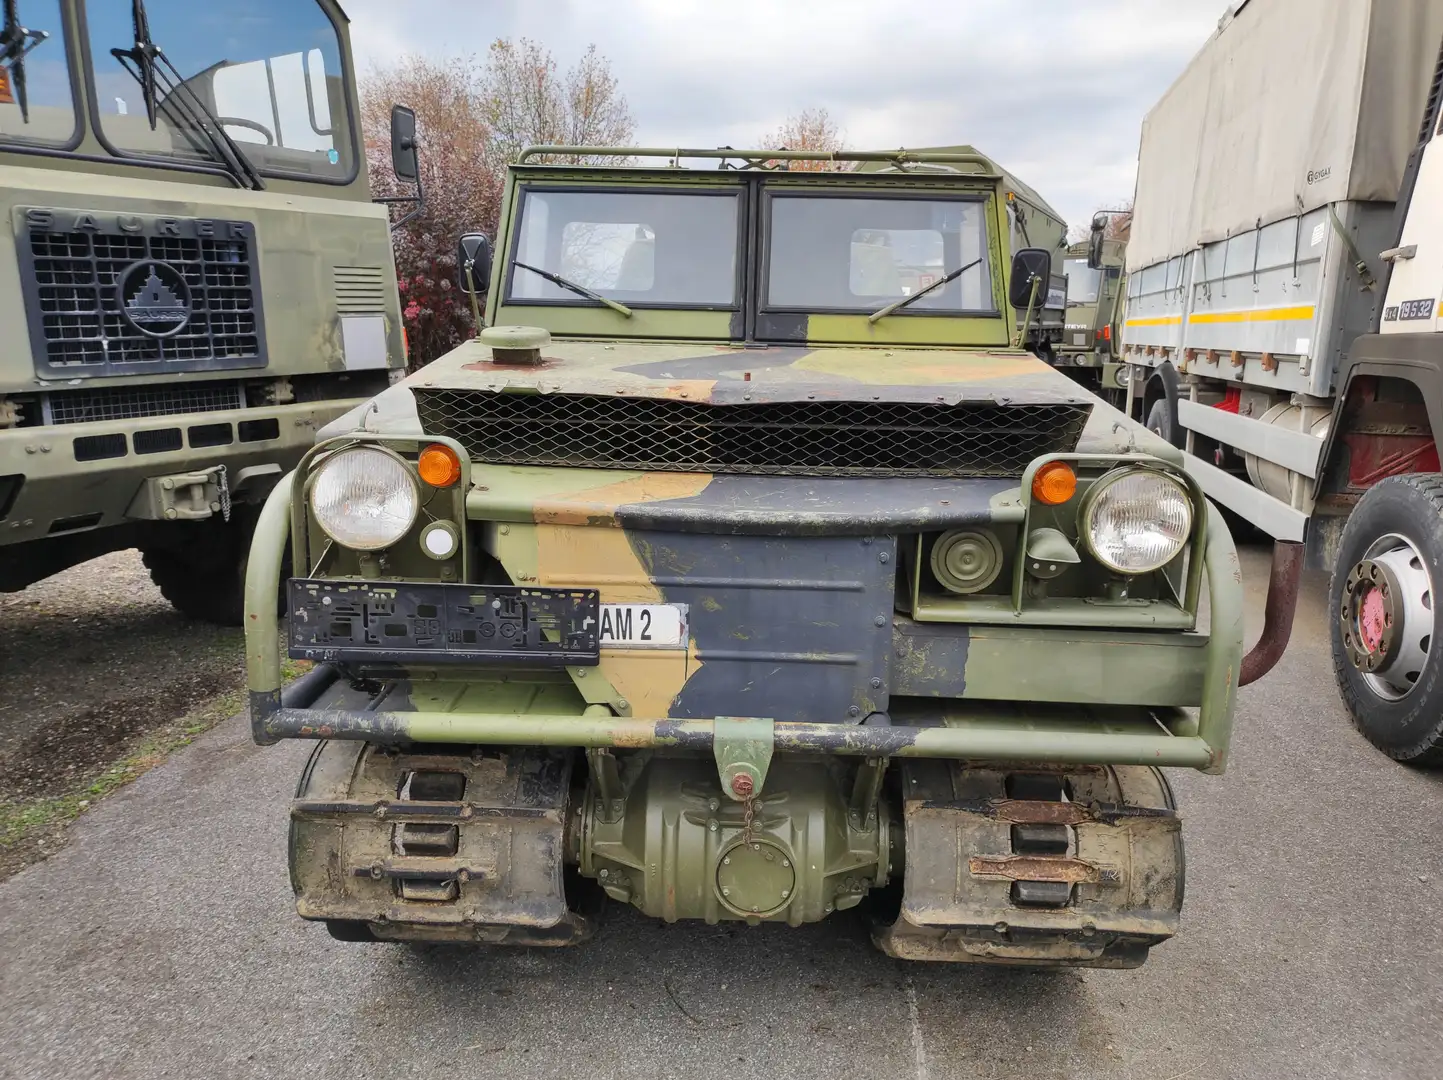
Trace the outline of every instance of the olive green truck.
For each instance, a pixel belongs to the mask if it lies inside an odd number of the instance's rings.
[[[167,0],[6,0],[0,38],[0,443],[0,590],[11,591],[110,550],[138,547],[164,596],[189,616],[239,624],[244,560],[259,504],[313,443],[319,428],[400,376],[405,359],[386,209],[371,202],[359,136],[357,97],[344,15],[330,0],[223,0],[200,8]]]
[[[528,151],[509,172],[498,236],[460,238],[460,287],[484,296],[488,329],[331,427],[269,496],[254,537],[246,589],[250,707],[255,740],[317,739],[291,807],[289,864],[299,912],[340,938],[566,946],[586,940],[608,900],[660,919],[802,924],[866,903],[881,950],[908,959],[1131,968],[1176,930],[1183,896],[1181,823],[1162,767],[1223,771],[1238,685],[1267,669],[1267,647],[1244,664],[1240,572],[1230,535],[1168,446],[1034,355],[1064,225],[987,157],[970,150],[843,154],[864,168],[823,173],[783,167],[809,153],[615,149],[616,165],[575,166],[554,146]],[[281,653],[318,665],[282,693]]]

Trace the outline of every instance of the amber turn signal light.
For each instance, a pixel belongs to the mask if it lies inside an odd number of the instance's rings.
[[[419,456],[417,468],[421,479],[430,486],[442,488],[454,485],[461,478],[461,464],[455,451],[445,445],[435,444],[424,449]]]
[[[1060,505],[1071,499],[1076,492],[1077,484],[1076,474],[1068,464],[1060,461],[1053,461],[1044,465],[1035,473],[1032,483],[1032,495],[1035,500],[1046,505]]]

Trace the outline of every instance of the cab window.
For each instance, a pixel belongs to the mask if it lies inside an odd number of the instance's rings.
[[[183,78],[185,87],[160,86],[157,93],[157,123],[152,130],[140,81],[111,50],[133,47],[130,0],[87,0],[86,17],[102,136],[120,152],[171,157],[198,162],[215,161],[218,153],[194,122],[186,89],[194,93],[260,171],[343,181],[354,175],[356,165],[337,27],[314,0],[213,0],[201,5],[189,0],[146,0],[151,38]]]
[[[1067,277],[1067,306],[1071,307],[1094,303],[1097,301],[1101,272],[1097,269],[1089,268],[1086,259],[1077,258],[1064,260],[1064,272]]]
[[[688,193],[531,190],[525,191],[507,295],[507,303],[595,304],[576,289],[581,288],[629,305],[729,308],[737,303],[738,193]]]
[[[865,312],[932,288],[930,292],[897,314],[993,312],[994,307],[987,253],[983,202],[972,199],[935,199],[798,195],[775,193],[769,199],[769,245],[765,305],[774,310]],[[933,288],[950,275],[957,275],[939,287]]]
[[[33,37],[18,69],[12,64],[0,63],[0,144],[11,143],[63,146],[76,141],[77,121],[59,0],[25,0],[17,6],[17,17],[26,29],[47,35],[37,43]]]

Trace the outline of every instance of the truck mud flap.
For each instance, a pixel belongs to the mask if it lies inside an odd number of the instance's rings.
[[[1180,822],[1163,773],[1146,766],[1073,766],[1012,771],[945,761],[917,760],[901,763],[906,862],[901,908],[896,922],[876,928],[873,939],[884,952],[903,959],[1047,966],[1122,968],[1141,966],[1150,948],[1175,934],[1183,897],[1184,872]]]
[[[573,755],[563,751],[535,749],[504,752],[434,747],[423,753],[403,753],[365,743],[331,741],[319,743],[308,762],[291,808],[289,862],[299,915],[328,922],[337,936],[417,941],[480,942],[513,945],[571,945],[590,938],[594,926],[586,916],[568,909],[563,880],[565,816],[571,781]]]

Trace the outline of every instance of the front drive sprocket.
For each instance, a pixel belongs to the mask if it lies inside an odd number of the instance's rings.
[[[875,929],[874,942],[887,954],[905,959],[1041,966],[1128,968],[1143,965],[1150,948],[1176,933],[1184,889],[1183,846],[1173,796],[1160,770],[1138,766],[1082,766],[1018,769],[914,759],[902,765],[906,865],[901,909],[896,921]]]
[[[544,749],[406,753],[361,742],[321,741],[309,759],[291,808],[289,863],[300,916],[327,922],[334,936],[342,938],[533,945],[571,945],[592,936],[591,919],[568,908],[563,881],[565,815],[571,782],[572,756]]]

